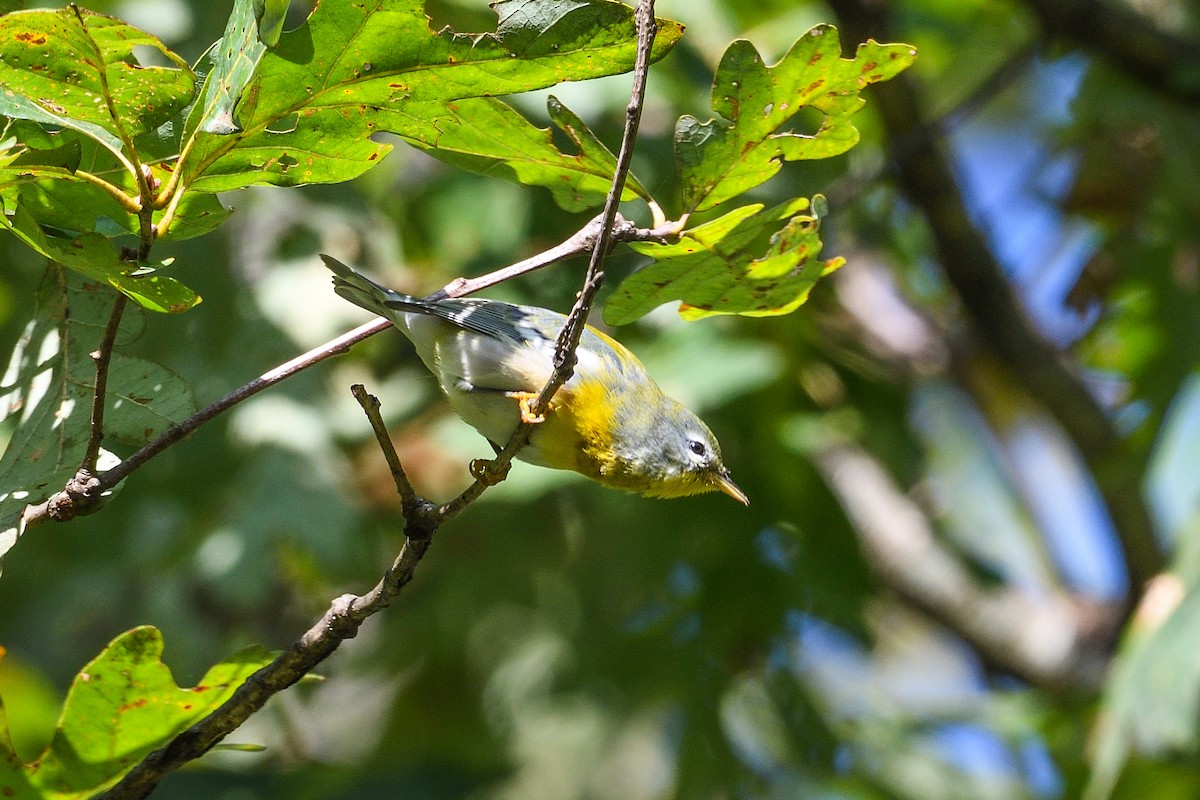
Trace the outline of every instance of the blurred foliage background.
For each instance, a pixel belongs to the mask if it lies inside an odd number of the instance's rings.
[[[813,23],[835,22],[847,47],[870,36],[917,46],[916,68],[868,91],[861,146],[834,160],[789,165],[756,195],[764,202],[821,191],[832,199],[825,251],[849,260],[794,316],[680,323],[669,308],[616,332],[669,391],[699,411],[721,438],[735,478],[753,499],[748,510],[719,495],[664,502],[611,493],[576,477],[517,464],[510,478],[443,532],[400,601],[325,664],[326,681],[285,692],[234,736],[266,751],[218,753],[164,783],[156,796],[232,798],[941,798],[1196,797],[1200,607],[1198,603],[1200,232],[1200,15],[1192,4],[1167,0],[836,0],[660,0],[656,12],[688,24],[686,39],[654,70],[634,169],[657,196],[670,196],[670,127],[682,112],[708,118],[712,70],[730,40],[748,37],[771,63]],[[0,586],[0,686],[18,750],[32,760],[47,740],[70,677],[119,632],[146,622],[160,627],[179,683],[192,685],[208,665],[248,642],[284,648],[339,594],[369,588],[401,543],[392,483],[347,386],[360,381],[380,397],[407,469],[424,494],[443,499],[467,483],[466,463],[488,446],[452,415],[402,337],[386,333],[240,406],[142,469],[101,514],[39,529],[6,556]],[[146,333],[128,349],[183,374],[204,404],[364,318],[332,293],[317,250],[347,254],[397,287],[420,294],[550,247],[584,222],[555,208],[547,193],[459,173],[403,146],[355,184],[231,194],[235,217],[218,235],[161,247],[205,303],[180,317],[146,315]],[[93,1],[87,5],[150,30],[190,60],[221,34],[227,4],[180,0]],[[0,341],[8,348],[23,328],[44,265],[9,237],[0,242]],[[627,76],[553,90],[615,147],[628,95]],[[579,262],[504,287],[493,295],[565,310],[584,266]],[[427,7],[435,24],[487,31],[495,18],[479,0],[438,0]],[[640,261],[621,250],[610,261],[610,287]],[[544,95],[518,101],[544,125]]]

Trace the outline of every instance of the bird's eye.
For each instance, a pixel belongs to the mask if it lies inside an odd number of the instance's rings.
[[[691,452],[697,456],[704,456],[708,452],[705,446],[702,442],[695,440],[690,440],[688,443],[688,447]]]

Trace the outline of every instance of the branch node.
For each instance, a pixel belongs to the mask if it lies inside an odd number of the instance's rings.
[[[347,593],[334,598],[325,616],[324,626],[330,635],[339,640],[355,638],[361,625],[354,612],[355,603],[361,598],[351,593]]]
[[[89,514],[98,509],[98,502],[103,491],[103,487],[99,478],[86,469],[80,469],[66,484],[63,490],[51,497],[47,504],[47,515],[56,522],[66,522],[78,516]]]

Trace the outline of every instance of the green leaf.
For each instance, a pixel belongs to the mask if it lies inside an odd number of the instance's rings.
[[[502,20],[494,35],[431,31],[420,0],[326,0],[318,5],[302,27],[281,35],[278,46],[262,54],[254,76],[241,95],[234,116],[241,129],[223,136],[199,130],[181,167],[183,186],[195,191],[216,192],[262,183],[289,185],[350,180],[371,168],[391,147],[368,138],[377,131],[390,131],[416,142],[436,141],[436,120],[446,115],[446,104],[460,99],[526,92],[569,80],[580,80],[627,71],[633,67],[636,48],[631,8],[608,0],[544,4],[558,12],[528,20],[507,3],[496,4]],[[682,34],[681,25],[662,19],[653,57],[662,57]]]
[[[1200,515],[1195,515],[1181,535],[1181,544],[1170,571],[1154,579],[1147,590],[1154,602],[1144,599],[1142,606],[1155,611],[1135,618],[1130,625],[1107,682],[1102,710],[1093,739],[1093,768],[1085,796],[1086,800],[1102,800],[1109,797],[1130,756],[1170,757],[1183,753],[1196,754],[1200,749],[1196,733],[1200,723],[1200,661],[1195,644],[1200,632]]]
[[[282,32],[290,2],[290,0],[254,0],[255,6],[255,15],[258,20],[259,34],[260,38],[269,48],[276,45]]]
[[[23,764],[13,751],[6,726],[0,717],[0,784],[5,797],[21,800],[28,798],[87,798],[115,783],[151,751],[162,746],[225,702],[248,677],[271,661],[272,655],[260,647],[248,648],[211,668],[193,689],[178,688],[168,667],[160,661],[164,645],[159,630],[144,625],[119,636],[77,675],[68,692],[58,726],[47,750],[32,764]]]
[[[109,241],[101,234],[89,232],[70,238],[48,235],[38,224],[22,203],[11,216],[0,214],[0,224],[28,246],[50,259],[94,280],[109,284],[147,309],[167,313],[176,313],[188,310],[200,302],[200,298],[189,288],[172,278],[156,275],[141,278],[133,273],[135,266],[121,261]]]
[[[4,57],[0,63],[0,115],[78,130],[122,157],[123,141],[158,127],[185,107],[194,92],[195,77],[186,64],[156,38],[118,20],[71,6],[57,11],[41,10],[11,13],[0,17],[0,40],[5,42]],[[151,47],[174,63],[175,67],[141,66],[134,57],[134,47]]]
[[[608,192],[616,166],[616,158],[579,118],[552,95],[548,100],[548,109],[552,122],[569,137],[578,152],[573,154],[563,153],[555,146],[549,129],[537,128],[509,105],[494,98],[465,99],[448,105],[448,115],[435,119],[435,135],[432,141],[408,140],[440,160],[467,171],[550,189],[555,202],[565,210],[573,212],[585,210],[602,203]],[[626,201],[651,197],[638,180],[630,175],[622,199]]]
[[[726,119],[702,123],[690,116],[681,116],[675,131],[675,150],[683,184],[684,209],[688,212],[707,210],[770,179],[779,171],[781,160],[818,159],[839,155],[855,145],[859,135],[849,118],[866,104],[859,94],[866,85],[893,77],[913,62],[916,50],[904,44],[881,45],[871,40],[859,46],[854,59],[841,59],[837,29],[821,24],[800,38],[778,64],[767,68],[755,48],[745,40],[735,41],[725,52],[718,67],[713,88],[713,109]],[[777,130],[807,107],[824,113],[824,124],[812,135]]]
[[[21,533],[20,518],[25,505],[40,503],[64,486],[81,464],[90,429],[90,411],[95,385],[95,365],[90,355],[99,345],[111,311],[114,295],[99,284],[87,282],[74,273],[51,265],[38,292],[36,312],[15,347],[0,389],[0,418],[17,417],[17,425],[0,461],[0,556],[12,546]],[[106,434],[136,444],[144,443],[192,413],[194,406],[189,386],[177,375],[156,364],[115,353],[110,368],[105,419]],[[138,318],[127,312],[123,338],[129,338]],[[110,469],[117,459],[109,457],[106,464]]]
[[[749,316],[769,316],[790,313],[805,302],[815,281],[844,264],[843,258],[820,261],[819,223],[826,210],[824,198],[818,194],[812,201],[801,197],[764,212],[761,203],[745,206],[683,233],[674,244],[634,243],[629,247],[656,260],[623,281],[606,303],[604,319],[615,326],[632,322],[661,304],[676,300],[682,301],[681,316],[692,320],[715,314],[739,314]]]

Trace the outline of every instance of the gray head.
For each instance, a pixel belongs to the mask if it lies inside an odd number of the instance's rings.
[[[749,505],[749,498],[732,480],[722,460],[721,449],[712,431],[690,409],[663,395],[657,409],[648,416],[645,407],[629,409],[629,424],[622,428],[628,433],[638,429],[640,435],[623,437],[618,457],[629,465],[631,471],[653,479],[641,490],[646,495],[660,497],[677,497],[719,490],[744,504]]]

